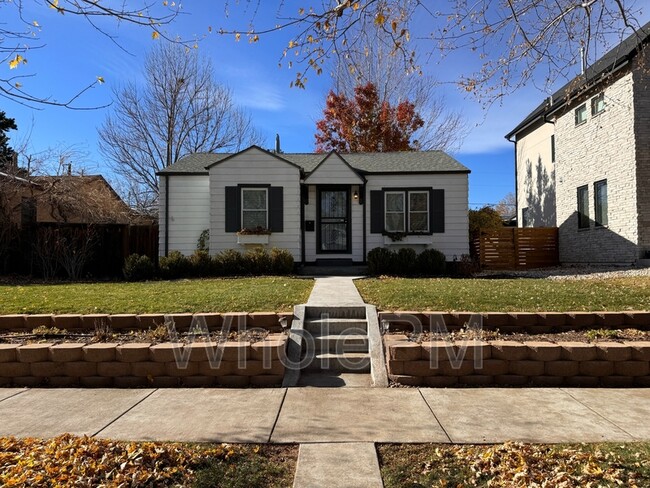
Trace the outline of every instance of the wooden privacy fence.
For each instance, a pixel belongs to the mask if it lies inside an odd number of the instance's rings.
[[[478,241],[475,245],[478,249],[481,267],[488,269],[528,269],[559,265],[558,234],[558,228],[523,228],[505,227],[502,229],[485,231],[481,231]]]

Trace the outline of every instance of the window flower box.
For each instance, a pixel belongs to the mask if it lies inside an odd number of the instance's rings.
[[[401,238],[401,240],[396,240],[388,235],[384,235],[384,245],[388,246],[413,245],[426,245],[432,243],[432,235],[407,235]]]
[[[269,234],[237,234],[237,240],[238,244],[246,246],[249,245],[268,245],[269,241]]]

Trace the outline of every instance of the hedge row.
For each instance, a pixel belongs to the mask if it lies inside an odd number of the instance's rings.
[[[131,255],[126,258],[123,271],[126,279],[130,281],[139,281],[157,278],[166,279],[174,279],[196,277],[240,276],[249,275],[287,275],[292,273],[294,269],[294,258],[288,250],[274,248],[269,252],[263,249],[255,248],[244,253],[234,250],[226,250],[212,257],[206,250],[197,250],[190,256],[186,256],[178,251],[173,251],[167,256],[160,258],[158,268],[149,257],[135,254]]]

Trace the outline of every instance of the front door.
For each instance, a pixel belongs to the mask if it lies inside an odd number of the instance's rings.
[[[350,196],[348,187],[338,187],[336,188],[319,188],[318,195],[318,253],[350,253]]]

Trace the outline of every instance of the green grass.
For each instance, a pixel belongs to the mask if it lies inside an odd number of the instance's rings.
[[[501,445],[465,446],[443,445],[396,445],[384,444],[377,447],[383,480],[386,488],[446,487],[513,487],[541,486],[545,482],[550,486],[578,487],[587,486],[609,487],[620,486],[650,486],[650,443],[615,443],[551,445],[506,443]]]
[[[81,314],[98,313],[174,313],[195,312],[290,311],[294,305],[306,302],[313,285],[313,280],[282,277],[157,281],[138,283],[81,283],[0,285],[0,314],[73,313]]]
[[[650,309],[650,277],[631,277],[599,280],[555,281],[544,279],[430,279],[381,278],[358,280],[356,285],[365,301],[385,310],[415,310],[492,312],[529,311],[607,311],[642,310]]]
[[[195,472],[192,488],[236,488],[267,487],[271,488],[290,487],[293,483],[297,457],[297,448],[293,446],[279,446],[263,445],[258,447],[256,452],[249,452],[226,459],[211,459]]]

